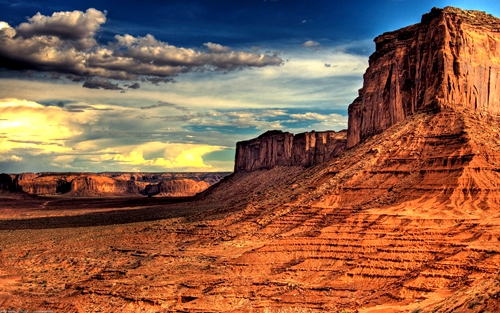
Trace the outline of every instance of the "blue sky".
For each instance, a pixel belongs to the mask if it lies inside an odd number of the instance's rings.
[[[500,4],[496,1],[408,1],[404,0],[354,1],[243,0],[237,1],[197,0],[167,1],[10,1],[0,0],[0,172],[81,171],[230,171],[233,167],[234,148],[237,141],[253,138],[270,129],[280,129],[296,133],[311,130],[341,130],[347,127],[347,107],[357,95],[369,56],[374,50],[373,37],[415,23],[433,7],[457,6],[466,9],[478,9],[500,17]]]

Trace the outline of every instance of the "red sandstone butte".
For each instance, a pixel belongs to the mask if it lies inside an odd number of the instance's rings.
[[[369,67],[364,75],[364,83],[358,97],[349,107],[349,113],[347,147],[352,147],[373,135],[379,133],[416,112],[440,110],[447,107],[466,108],[484,113],[498,114],[500,107],[500,19],[479,11],[465,11],[450,7],[443,9],[434,8],[430,13],[423,15],[421,23],[375,37],[376,50],[369,59]]]
[[[219,181],[230,173],[111,173],[61,173],[44,172],[40,173],[4,174],[0,177],[0,191],[22,192],[34,195],[58,195],[87,197],[92,196],[165,196],[180,197],[193,196]]]
[[[316,131],[302,133],[295,135],[288,132],[276,131],[269,131],[254,139],[238,142],[236,147],[235,168],[235,172],[242,171],[253,171],[257,170],[270,169],[276,166],[299,166],[308,167],[322,163],[340,154],[345,150],[346,142],[346,131],[337,132],[333,131],[315,132]]]

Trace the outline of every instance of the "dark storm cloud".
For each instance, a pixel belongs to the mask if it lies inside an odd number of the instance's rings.
[[[134,83],[130,85],[125,85],[125,87],[127,87],[129,89],[138,89],[140,88],[140,84],[136,82],[137,83]]]
[[[123,88],[119,87],[118,84],[111,83],[110,80],[93,78],[93,79],[86,80],[84,84],[83,85],[84,88],[94,89],[115,90],[123,90]]]
[[[175,79],[169,77],[165,78],[161,77],[146,77],[148,78],[143,78],[140,80],[146,82],[150,82],[158,87],[159,83],[176,83]]]
[[[50,100],[48,101],[40,101],[39,103],[43,105],[48,107],[53,106],[60,107],[58,108],[63,108],[67,105],[71,103],[71,101],[65,100]]]
[[[205,50],[177,47],[161,41],[149,34],[145,36],[117,35],[106,45],[98,44],[95,37],[101,25],[106,22],[106,14],[95,9],[88,9],[87,11],[59,12],[46,16],[38,13],[25,22],[14,28],[5,22],[0,22],[0,67],[12,70],[33,70],[58,73],[68,75],[73,81],[81,77],[94,77],[123,80],[145,80],[153,83],[168,82],[176,75],[194,71],[218,70],[225,71],[248,67],[276,66],[282,64],[282,60],[276,55],[262,54],[244,51],[234,51],[228,47],[210,42],[204,44]],[[87,88],[99,88],[115,90],[124,90],[116,86],[87,81],[83,86]],[[131,88],[140,86],[135,84],[127,86]]]

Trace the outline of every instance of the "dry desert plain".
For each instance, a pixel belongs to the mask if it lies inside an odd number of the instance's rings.
[[[446,112],[417,114],[324,164],[306,169],[299,167],[276,167],[269,170],[235,173],[195,198],[76,198],[3,195],[0,225],[0,309],[5,310],[46,310],[56,312],[440,312],[498,312],[500,290],[500,214],[498,210],[497,157],[500,146],[499,129],[483,132],[481,117],[465,112]]]

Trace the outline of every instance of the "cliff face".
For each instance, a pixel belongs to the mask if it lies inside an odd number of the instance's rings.
[[[75,178],[71,182],[71,188],[70,193],[73,195],[83,195],[87,196],[91,195],[114,194],[129,194],[133,195],[139,193],[139,189],[134,181],[121,180],[117,180],[107,177],[103,177],[96,175],[89,175]]]
[[[292,157],[291,164],[307,167],[319,164],[325,162],[333,157],[341,154],[346,149],[346,131],[336,132],[331,131],[319,132],[312,131],[295,135],[293,140]]]
[[[252,171],[262,169],[270,169],[277,165],[286,166],[290,164],[293,140],[293,134],[287,132],[275,131],[268,131],[257,138],[246,141],[237,142],[236,147],[235,168],[235,172],[242,171]]]
[[[236,146],[235,168],[235,172],[244,171],[252,171],[264,169],[270,169],[276,166],[302,166],[307,167],[319,164],[343,152],[346,145],[346,131],[336,132],[332,131],[318,132],[314,131],[295,135],[287,132],[275,131],[268,131],[257,138],[246,141],[238,142]]]
[[[15,184],[15,189],[19,191],[23,191],[30,194],[52,194],[63,193],[68,192],[71,188],[71,183],[67,181],[67,177],[47,176],[39,176],[35,174],[21,174],[17,176],[14,180]]]
[[[0,190],[19,191],[37,195],[62,194],[73,196],[138,196],[142,195],[149,196],[155,195],[180,197],[185,196],[192,196],[214,184],[230,173],[101,173],[97,174],[85,173],[24,173],[15,175],[0,174]]]
[[[255,139],[237,143],[235,163],[235,172],[268,169],[278,166],[302,166],[306,167],[319,164],[343,152],[345,148],[350,148],[385,130],[415,113],[431,111],[436,112],[447,109],[473,111],[496,118],[500,112],[500,19],[479,11],[465,11],[456,8],[449,7],[442,9],[433,8],[430,13],[423,15],[420,23],[392,32],[385,33],[375,38],[376,50],[370,57],[369,66],[364,76],[364,83],[359,95],[348,108],[348,127],[346,140],[334,132],[314,132],[295,135],[286,132],[274,131],[268,132]]]
[[[376,50],[369,59],[369,67],[364,76],[364,84],[357,99],[349,106],[349,114],[347,148],[352,147],[370,137],[381,132],[412,114],[419,111],[438,111],[444,108],[469,109],[493,115],[499,114],[500,76],[500,20],[483,12],[469,11],[448,7],[444,9],[433,9],[430,13],[423,15],[421,23],[381,35],[375,39]]]
[[[5,191],[11,191],[15,189],[14,186],[13,181],[11,176],[7,174],[0,174],[0,192]]]
[[[175,179],[167,181],[162,181],[161,183],[154,185],[148,185],[145,189],[141,191],[141,194],[148,196],[155,196],[155,195],[176,197],[181,196],[192,196],[210,187],[209,183],[205,181],[198,181],[191,179],[180,178],[182,179]]]

